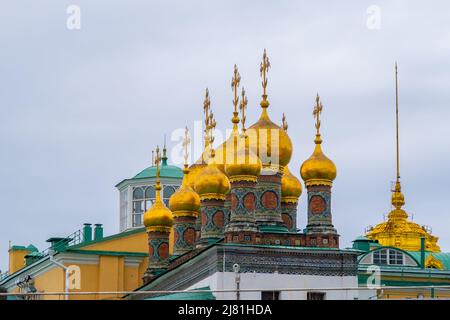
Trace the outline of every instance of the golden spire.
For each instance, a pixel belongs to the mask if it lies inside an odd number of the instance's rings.
[[[398,126],[399,128],[398,113],[398,76],[397,61],[395,64],[395,71],[396,91],[396,154],[397,158],[396,158],[397,180],[395,181],[399,182],[400,178],[399,165],[399,131]]]
[[[190,143],[189,132],[187,126],[185,128],[185,133],[182,145],[184,149],[184,171],[185,175],[187,170],[187,172],[189,171],[188,166],[188,158],[189,154],[188,151],[188,147]]]
[[[287,132],[288,126],[285,115],[283,112],[282,117],[282,126],[283,130]]]
[[[247,107],[247,105],[248,101],[246,95],[244,87],[242,89],[241,96],[241,100],[239,108],[241,113],[241,118],[242,130],[244,134],[246,130],[245,126],[246,118],[245,112]]]
[[[266,49],[264,49],[263,57],[261,62],[260,65],[260,75],[262,78],[263,96],[262,94],[263,99],[261,102],[261,107],[266,109],[269,105],[269,103],[267,99],[267,91],[266,91],[268,79],[267,80],[267,75],[268,71],[271,66],[268,57],[266,53]]]
[[[404,196],[401,191],[400,175],[399,164],[399,126],[398,103],[398,74],[397,63],[395,63],[395,83],[396,89],[395,93],[396,97],[396,178],[395,187],[392,191],[392,195],[391,200],[392,205],[398,210],[405,204]],[[406,218],[407,214],[402,212],[400,216]]]
[[[237,131],[238,127],[237,124],[239,123],[238,110],[239,99],[238,94],[238,88],[240,84],[241,77],[238,71],[236,64],[234,66],[234,74],[232,78],[231,85],[234,95],[233,101],[234,109],[232,121],[233,125],[233,131]]]
[[[315,125],[316,129],[316,135],[315,142],[316,144],[320,144],[322,142],[320,132],[320,128],[321,124],[320,117],[323,107],[321,100],[320,102],[320,97],[318,93],[317,92],[316,100],[316,104],[314,107],[313,111],[313,115],[316,121]]]

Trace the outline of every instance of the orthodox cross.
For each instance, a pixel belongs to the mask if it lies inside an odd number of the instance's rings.
[[[241,100],[239,108],[241,113],[241,117],[242,131],[245,132],[246,130],[245,126],[246,118],[245,112],[246,110],[248,101],[246,95],[245,90],[246,89],[242,88],[241,96]]]
[[[288,127],[288,126],[285,115],[283,112],[282,119],[282,127],[284,131],[287,131]]]
[[[188,158],[189,154],[188,151],[188,147],[190,143],[189,132],[187,126],[185,128],[185,133],[184,138],[182,144],[182,145],[184,149],[184,164],[186,168],[188,165]]]
[[[271,66],[267,55],[266,53],[266,49],[264,49],[264,51],[262,61],[260,65],[260,76],[262,77],[263,95],[266,96],[267,79],[267,75],[268,71]]]
[[[238,88],[240,84],[241,77],[238,71],[236,64],[234,66],[234,74],[232,78],[231,85],[234,95],[233,101],[234,109],[234,114],[237,118],[238,111],[237,109],[238,107],[239,100],[238,93]]]
[[[204,133],[205,133],[204,137],[205,143],[205,150],[209,143],[209,132],[210,108],[210,101],[209,92],[208,88],[206,88],[204,101],[203,103],[203,107],[205,118],[205,128]]]
[[[317,94],[316,99],[316,105],[314,106],[313,115],[315,117],[316,121],[315,125],[317,132],[316,134],[318,135],[320,134],[319,131],[321,123],[320,120],[320,115],[322,111],[323,107],[322,103],[320,100],[319,94]]]

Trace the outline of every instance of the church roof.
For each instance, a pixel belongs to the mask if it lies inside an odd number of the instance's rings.
[[[160,176],[162,177],[175,178],[183,178],[183,173],[182,169],[176,166],[170,165],[166,165],[162,164],[160,168]],[[132,179],[156,178],[156,166],[152,166],[143,170],[133,177]]]

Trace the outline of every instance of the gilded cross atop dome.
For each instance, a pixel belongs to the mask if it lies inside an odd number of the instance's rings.
[[[188,149],[190,142],[189,131],[187,127],[187,125],[185,128],[185,132],[182,144],[184,153],[184,166],[186,170],[188,167],[188,161],[189,153]]]
[[[283,112],[282,117],[282,127],[284,131],[287,131],[288,127],[288,124],[287,123],[285,114]]]
[[[156,151],[155,163],[156,167],[156,185],[155,189],[158,191],[159,190],[161,190],[160,181],[160,165],[161,159],[159,146],[157,146]]]
[[[315,125],[316,131],[316,143],[320,143],[321,142],[320,135],[320,127],[321,125],[320,116],[322,112],[323,106],[322,101],[321,103],[319,94],[317,94],[316,99],[316,103],[313,110],[313,115],[316,121]]]
[[[241,77],[238,71],[236,64],[234,66],[234,73],[232,78],[231,85],[234,94],[233,101],[234,109],[232,121],[234,125],[235,129],[237,129],[237,124],[239,123],[238,110],[239,98],[238,94],[238,90],[240,83]]]
[[[204,102],[203,103],[203,107],[205,119],[205,128],[204,132],[205,150],[210,145],[210,141],[209,134],[211,127],[211,110],[210,106],[211,104],[208,87],[207,89],[206,87]]]
[[[260,75],[262,78],[263,96],[262,94],[263,100],[261,103],[261,107],[266,108],[270,105],[269,104],[267,100],[267,89],[266,91],[268,79],[267,78],[267,74],[271,65],[265,49],[264,50],[263,57],[261,62],[260,65]]]
[[[245,134],[246,129],[245,126],[246,119],[246,115],[245,114],[248,102],[246,95],[246,93],[244,88],[243,86],[241,93],[241,100],[239,108],[240,109],[241,117],[241,122],[242,130]]]
[[[213,143],[215,139],[214,134],[214,130],[216,126],[216,121],[213,113],[211,112],[210,111],[209,117],[208,124],[209,122],[208,128],[208,132],[207,136],[209,140],[209,144],[211,151],[210,155],[212,159],[213,158],[215,154],[215,151],[213,147]]]

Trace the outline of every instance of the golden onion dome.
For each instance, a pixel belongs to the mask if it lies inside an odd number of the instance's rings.
[[[335,164],[327,157],[326,157],[321,148],[321,141],[320,134],[317,134],[315,141],[316,145],[313,154],[302,165],[300,169],[300,173],[302,178],[307,186],[310,185],[319,184],[331,185],[332,181],[336,178],[337,170]]]
[[[156,199],[154,203],[151,208],[146,211],[144,215],[144,224],[148,232],[153,232],[157,231],[164,232],[170,232],[173,225],[173,217],[172,213],[165,205],[162,201],[160,193],[161,187],[158,180],[155,190],[156,188]]]
[[[288,203],[293,203],[298,201],[298,199],[302,193],[302,185],[299,179],[292,174],[287,166],[284,168],[283,175],[281,181],[281,202]]]
[[[245,136],[240,137],[236,153],[234,158],[232,162],[225,165],[225,171],[231,181],[249,181],[256,182],[262,168],[262,163],[258,156],[250,149],[248,136],[244,135]]]
[[[217,168],[214,157],[214,151],[212,151],[211,159],[208,165],[200,172],[196,178],[195,182],[194,189],[200,197],[202,199],[225,199],[225,195],[229,192],[230,188],[230,183],[228,177]]]
[[[263,109],[262,113],[258,121],[249,128],[248,133],[250,141],[250,147],[260,158],[264,166],[278,165],[272,161],[270,164],[270,158],[274,159],[278,159],[278,163],[281,167],[285,167],[289,162],[291,158],[293,148],[291,140],[287,132],[271,121],[266,110],[269,105],[268,100],[264,100],[260,103]],[[275,134],[279,136],[274,138],[271,136]],[[260,139],[264,140],[260,143]]]
[[[239,137],[239,133],[236,125],[235,125],[231,134],[227,140],[217,147],[215,151],[215,157],[216,165],[219,170],[225,174],[227,174],[225,170],[225,166],[230,162],[234,161],[237,150]]]
[[[187,166],[185,164],[183,181],[181,186],[170,198],[169,203],[169,207],[175,216],[186,215],[197,215],[199,211],[200,207],[200,197],[189,185],[190,172]]]
[[[189,167],[189,173],[188,184],[195,192],[195,183],[196,179],[199,174],[207,165],[209,157],[208,154],[209,153],[208,148],[205,148],[205,149],[199,159]]]

